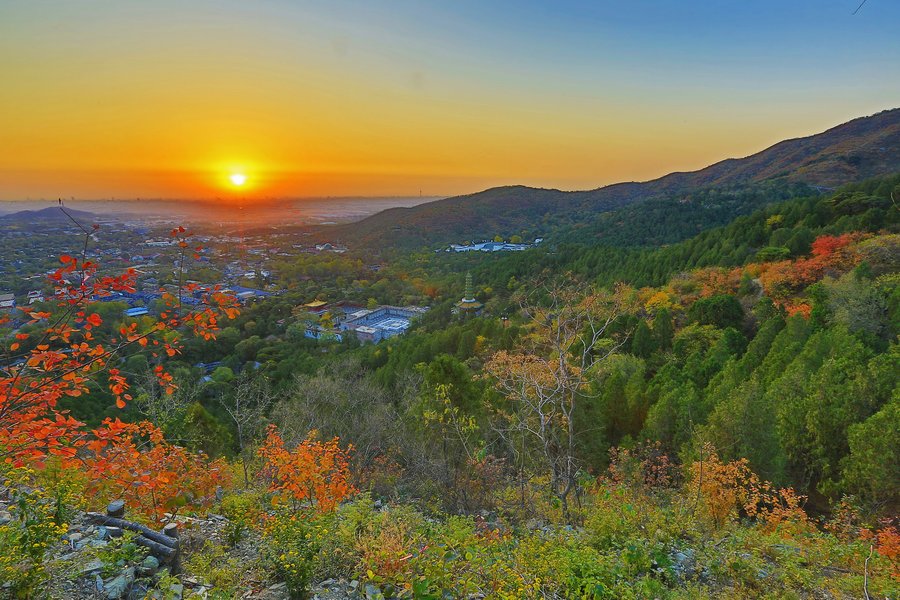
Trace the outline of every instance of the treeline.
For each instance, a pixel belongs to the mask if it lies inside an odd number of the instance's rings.
[[[554,236],[553,239],[582,242],[587,244],[620,247],[657,247],[691,238],[703,231],[730,223],[737,217],[751,213],[767,205],[798,197],[807,197],[815,194],[815,190],[804,184],[779,181],[770,181],[751,185],[708,188],[650,199],[629,205],[614,211],[601,213],[583,221]]]
[[[785,258],[806,254],[817,235],[896,228],[900,220],[900,213],[891,199],[900,197],[900,175],[845,186],[830,196],[808,196],[770,205],[749,215],[739,217],[726,226],[705,231],[688,240],[662,248],[635,249],[603,244],[595,245],[562,243],[550,245],[485,263],[476,272],[476,280],[504,286],[511,277],[521,279],[543,268],[557,271],[572,271],[603,286],[624,280],[636,286],[664,284],[674,273],[707,266],[736,266],[754,260],[761,251],[767,259],[774,252]]]

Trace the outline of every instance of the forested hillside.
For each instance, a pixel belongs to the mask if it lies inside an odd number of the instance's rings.
[[[690,218],[668,232],[650,223],[622,225],[643,236],[633,247],[617,237],[615,222],[597,221],[590,233],[509,255],[409,253],[383,268],[397,283],[372,282],[356,257],[306,257],[292,265],[304,288],[242,306],[220,290],[183,289],[167,293],[157,315],[124,317],[122,303],[98,301],[107,293],[134,288],[134,272],[111,274],[83,256],[65,256],[52,279],[58,295],[3,325],[5,356],[0,388],[0,444],[5,482],[0,517],[0,577],[17,596],[92,597],[98,585],[154,592],[229,598],[348,594],[368,598],[519,598],[894,597],[899,593],[900,423],[900,286],[900,174],[844,186],[826,195],[799,187],[777,202],[732,189],[693,192],[690,202],[709,208],[739,197],[757,210],[692,236]],[[373,344],[308,337],[307,293],[361,295],[375,287],[386,302],[428,296],[432,307],[403,335]],[[148,533],[99,530],[85,514],[125,498],[130,517],[154,529]],[[140,537],[173,521],[184,529],[178,561]],[[472,270],[481,315],[455,314],[465,270]],[[188,264],[196,242],[178,228],[171,233]],[[661,202],[659,216],[679,215],[681,203]],[[61,589],[63,579],[82,583]]]
[[[670,174],[655,180],[641,183],[621,183],[588,191],[568,192],[519,186],[502,187],[407,208],[390,209],[354,224],[326,229],[319,234],[326,238],[336,238],[348,244],[378,250],[388,247],[412,248],[514,235],[566,238],[566,234],[552,236],[560,228],[585,228],[599,236],[609,233],[611,221],[635,226],[635,218],[658,216],[658,207],[640,208],[641,203],[653,200],[664,205],[678,203],[697,211],[686,222],[679,222],[676,228],[693,227],[676,238],[670,233],[637,231],[637,240],[626,238],[628,245],[660,242],[665,243],[689,237],[700,229],[725,223],[760,206],[764,195],[772,202],[803,190],[798,184],[826,189],[900,171],[900,112],[899,108],[854,120],[813,136],[784,141],[749,157],[725,160],[698,171]],[[636,204],[630,211],[594,222],[598,215]],[[682,217],[683,211],[672,211],[676,217]]]

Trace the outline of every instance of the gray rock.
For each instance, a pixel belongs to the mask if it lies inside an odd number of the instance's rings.
[[[103,567],[103,562],[98,559],[94,559],[82,567],[79,572],[81,576],[101,571]]]
[[[5,525],[12,521],[12,515],[7,511],[3,511],[1,512],[0,513],[0,526]]]
[[[380,589],[372,584],[366,584],[365,589],[365,594],[366,600],[384,600],[385,596]]]
[[[136,581],[132,586],[127,596],[128,600],[145,600],[149,597],[154,597],[147,595],[151,593],[149,585],[141,581]]]
[[[98,574],[96,575],[95,576],[95,588],[98,593],[102,593],[104,590],[104,583],[102,577]]]
[[[105,584],[106,596],[109,600],[117,600],[125,596],[135,577],[135,571],[133,567],[130,567]]]
[[[677,551],[670,555],[672,562],[671,569],[677,577],[689,577],[693,575],[696,569],[695,551],[689,548],[682,551]]]
[[[160,564],[159,560],[153,555],[148,555],[142,562],[138,568],[138,572],[143,576],[151,575],[159,568]]]
[[[169,591],[173,600],[181,600],[184,590],[184,586],[177,583],[170,586]]]
[[[108,516],[112,517],[121,518],[124,516],[125,508],[125,504],[124,500],[115,500],[109,503],[106,510]]]
[[[357,590],[359,586],[359,581],[357,580],[352,580],[349,585],[349,588],[353,591]]]
[[[76,532],[74,533],[70,533],[67,537],[69,541],[73,543],[80,541],[84,536],[80,533]]]

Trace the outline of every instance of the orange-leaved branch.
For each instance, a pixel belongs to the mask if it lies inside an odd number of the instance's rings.
[[[315,430],[292,450],[288,450],[276,428],[273,424],[268,429],[266,440],[257,453],[265,460],[263,475],[268,478],[270,490],[275,493],[275,501],[289,500],[298,503],[306,503],[317,511],[324,512],[332,510],[343,500],[357,491],[350,482],[349,459],[352,446],[342,449],[337,438],[326,441],[315,440]]]

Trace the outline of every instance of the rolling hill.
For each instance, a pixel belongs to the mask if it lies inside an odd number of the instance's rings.
[[[353,224],[322,229],[321,235],[358,247],[412,247],[487,238],[496,235],[527,234],[544,235],[590,225],[601,214],[648,200],[672,202],[677,196],[713,188],[731,189],[740,194],[761,184],[785,188],[797,183],[821,189],[900,171],[900,112],[900,108],[853,120],[815,135],[783,141],[748,157],[724,160],[697,171],[673,173],[651,181],[619,183],[587,191],[569,192],[520,186],[499,187],[468,195],[454,197],[409,208],[389,209]],[[743,207],[738,204],[709,227],[759,207],[757,203]],[[702,212],[689,217],[703,222]],[[632,218],[640,218],[640,211],[633,211]]]
[[[24,210],[4,215],[0,215],[0,223],[7,224],[16,224],[20,223],[29,224],[45,223],[49,222],[58,223],[71,223],[71,218],[65,214],[67,213],[73,218],[89,225],[97,220],[97,216],[93,213],[76,209],[66,208],[66,213],[56,206],[47,207],[47,208],[32,210]]]

